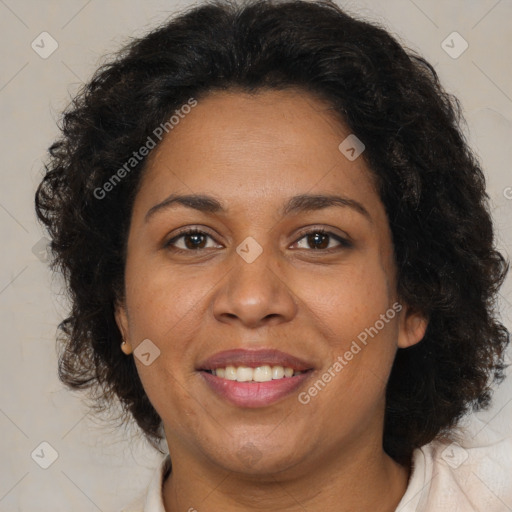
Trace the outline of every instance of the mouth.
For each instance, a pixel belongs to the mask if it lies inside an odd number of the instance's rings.
[[[235,406],[253,408],[267,406],[278,401],[291,394],[307,380],[315,369],[311,364],[303,360],[276,350],[249,350],[237,349],[218,353],[201,363],[197,369],[210,390],[219,397]]]

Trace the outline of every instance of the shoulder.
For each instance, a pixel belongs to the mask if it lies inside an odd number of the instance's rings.
[[[148,487],[146,493],[120,510],[120,512],[165,512],[163,503],[162,488],[163,483],[167,475],[171,469],[171,461],[169,455],[166,455],[155,470]]]
[[[469,443],[446,442],[434,441],[413,452],[412,471],[407,489],[395,512],[472,512],[502,512],[506,506],[512,505],[512,438],[505,438],[485,445],[473,446]]]

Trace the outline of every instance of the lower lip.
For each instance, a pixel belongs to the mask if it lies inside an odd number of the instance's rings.
[[[311,371],[307,371],[298,375],[290,377],[286,377],[266,382],[242,382],[234,381],[218,377],[202,370],[200,374],[212,390],[220,396],[238,407],[255,408],[267,406],[276,402],[297,390],[310,375]]]

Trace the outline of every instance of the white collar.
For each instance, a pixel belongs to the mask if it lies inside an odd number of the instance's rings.
[[[166,512],[164,507],[163,498],[163,484],[166,476],[171,467],[171,460],[169,454],[167,454],[155,471],[149,485],[143,511],[146,512]]]

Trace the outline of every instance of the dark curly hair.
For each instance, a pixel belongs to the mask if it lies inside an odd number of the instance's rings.
[[[36,213],[51,237],[52,269],[64,273],[72,309],[60,325],[59,378],[73,389],[88,388],[98,410],[108,410],[117,397],[126,417],[131,414],[154,447],[162,439],[161,420],[142,387],[132,358],[120,357],[121,336],[114,319],[115,303],[124,297],[124,264],[131,211],[147,158],[143,158],[101,198],[98,191],[163,122],[192,97],[199,100],[217,89],[252,93],[260,90],[295,88],[327,101],[347,126],[367,146],[363,156],[374,177],[391,228],[398,274],[397,290],[400,300],[429,319],[426,335],[419,344],[397,352],[387,388],[383,449],[397,461],[407,461],[413,450],[450,431],[467,411],[489,406],[492,383],[504,379],[503,355],[510,336],[496,314],[496,297],[509,265],[496,249],[483,173],[460,128],[464,121],[458,100],[444,90],[432,65],[412,51],[406,50],[384,28],[353,18],[329,0],[266,0],[241,3],[218,0],[189,8],[140,39],[133,40],[97,71],[64,113],[61,127],[62,135],[50,148],[45,174],[36,192]]]

